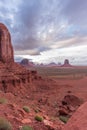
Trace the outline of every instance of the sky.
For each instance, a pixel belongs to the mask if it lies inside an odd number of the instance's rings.
[[[52,62],[59,63],[59,62],[63,63],[64,59],[69,59],[71,64],[87,65],[87,0],[25,0],[27,1],[21,0],[0,0],[0,22],[5,24],[8,28],[11,34],[13,47],[14,47],[15,60],[19,62],[22,58],[26,58],[30,59],[34,62],[39,63],[48,63]]]

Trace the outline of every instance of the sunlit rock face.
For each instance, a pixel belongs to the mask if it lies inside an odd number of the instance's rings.
[[[9,32],[7,28],[4,24],[0,23],[0,90],[4,91],[5,92],[11,92],[15,93],[15,90],[20,93],[21,89],[21,87],[28,86],[29,86],[30,82],[31,82],[35,79],[36,75],[36,74],[31,72],[31,71],[28,70],[24,67],[14,62],[13,49],[11,42],[11,37]]]
[[[13,62],[14,60],[13,54],[13,50],[11,42],[11,37],[9,32],[7,28],[4,24],[0,23],[0,61],[5,62]]]

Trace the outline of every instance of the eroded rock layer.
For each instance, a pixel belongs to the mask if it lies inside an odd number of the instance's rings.
[[[36,76],[36,72],[34,73],[31,72],[33,71],[30,71],[18,64],[14,62],[14,57],[13,48],[11,42],[11,37],[9,32],[7,28],[4,24],[0,23],[0,89],[4,91],[4,92],[13,91],[15,90],[13,89],[17,86],[19,86],[19,88],[24,85],[26,85],[30,83]]]

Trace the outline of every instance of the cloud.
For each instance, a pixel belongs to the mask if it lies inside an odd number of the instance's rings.
[[[53,18],[55,17],[53,12],[52,10],[54,9],[51,4],[49,0],[48,1],[46,0],[44,2],[40,0],[32,0],[34,1],[27,0],[26,2],[22,1],[19,7],[19,11],[18,9],[16,20],[17,18],[18,24],[17,22],[18,28],[17,32],[15,35],[16,30],[14,27],[14,31],[15,29],[13,37],[16,37],[14,38],[15,46],[14,44],[15,48],[16,49],[21,50],[40,48],[49,48],[48,45],[48,43],[46,41],[47,37],[51,37],[47,35],[49,35],[49,33],[50,27],[54,25],[52,25],[53,23]],[[53,2],[53,0],[52,1],[54,5],[55,7],[56,3],[54,3],[57,2],[58,4],[57,0],[54,2]],[[44,49],[40,49],[38,50],[42,50]],[[52,12],[53,14],[50,13]]]
[[[87,9],[87,0],[81,1],[83,0],[65,0],[67,1],[61,0],[26,0],[26,2],[23,0],[1,0],[0,3],[0,21],[6,24],[10,31],[12,36],[12,42],[15,49],[15,54],[27,55],[40,55],[41,57],[41,52],[47,51],[59,48],[63,48],[73,46],[78,46],[83,44],[86,45],[87,37],[87,19],[86,15]]]
[[[76,24],[81,26],[82,24],[82,26],[86,25],[87,21],[86,15],[87,9],[87,0],[81,1],[83,0],[65,0],[68,1],[66,5],[63,9],[62,12],[67,19],[68,19],[70,23]]]
[[[18,50],[15,51],[15,55],[19,55],[19,54],[23,56],[24,55],[40,55],[40,53],[38,49],[35,49],[31,50],[24,50],[26,51],[22,50],[20,50],[16,51]]]
[[[35,62],[37,62],[47,64],[53,62],[57,63],[61,62],[63,65],[63,63],[65,59],[69,59],[70,63],[74,65],[87,65],[87,45],[82,45],[84,46],[80,45],[79,47],[77,46],[70,47],[57,49],[54,49],[47,51],[42,52],[40,56],[38,54],[37,58],[36,56],[31,56],[30,58]],[[28,56],[27,57],[28,59]]]
[[[19,9],[17,13],[16,20],[18,21],[17,26],[14,26],[13,30],[14,32],[12,34],[14,41],[12,41],[16,44],[14,44],[15,50],[23,50],[39,48],[47,48],[47,47],[44,42],[43,37],[44,37],[43,35],[45,34],[44,29],[46,28],[45,26],[45,22],[43,26],[42,20],[43,21],[42,15],[44,11],[41,10],[42,6],[39,5],[41,4],[43,5],[41,1],[40,0],[36,1],[37,0],[29,1],[27,0],[26,4],[23,0],[19,7]],[[42,49],[37,49],[40,50],[44,50]]]
[[[74,36],[75,37],[71,37],[67,39],[67,38],[60,40],[56,42],[54,42],[56,43],[50,46],[51,49],[63,48],[67,47],[65,48],[70,47],[77,46],[79,49],[80,44],[81,46],[86,45],[87,45],[87,41],[86,43],[87,39],[87,36],[82,37]]]

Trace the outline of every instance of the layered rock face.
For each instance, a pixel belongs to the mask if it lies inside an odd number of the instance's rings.
[[[5,92],[9,92],[7,91],[14,92],[15,87],[18,86],[20,89],[22,85],[23,86],[26,85],[26,86],[35,78],[36,74],[34,75],[35,74],[30,71],[26,69],[22,66],[14,62],[13,49],[11,42],[11,38],[10,34],[8,30],[4,24],[0,23],[0,90],[3,90]]]
[[[0,61],[5,62],[3,63],[7,62],[5,63],[9,62],[13,62],[14,61],[13,54],[13,50],[11,42],[11,38],[10,34],[8,30],[4,25],[0,23]]]

